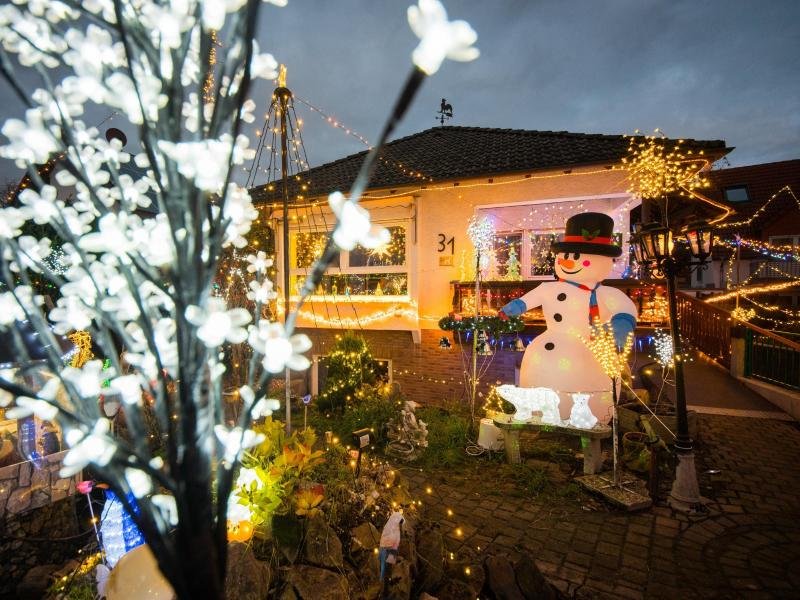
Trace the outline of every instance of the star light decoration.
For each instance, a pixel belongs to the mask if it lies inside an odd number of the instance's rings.
[[[85,329],[111,365],[91,360],[81,368],[65,367],[53,351],[45,359],[54,378],[38,391],[4,371],[0,376],[0,399],[16,416],[33,415],[60,423],[67,447],[61,475],[69,476],[90,465],[114,490],[139,527],[179,598],[223,598],[227,547],[227,504],[240,454],[260,441],[250,422],[275,410],[275,401],[264,398],[273,373],[308,368],[309,338],[294,332],[294,316],[285,324],[271,323],[258,311],[252,315],[212,295],[221,258],[228,247],[244,248],[257,214],[248,190],[233,181],[233,169],[254,156],[240,127],[254,118],[255,103],[246,99],[252,78],[275,79],[278,63],[247,36],[259,18],[260,2],[163,2],[155,0],[95,0],[77,3],[18,0],[0,6],[0,46],[17,61],[3,59],[2,75],[27,111],[1,126],[0,155],[29,172],[19,205],[0,207],[0,279],[5,286],[0,296],[0,329],[28,319],[45,347],[58,347],[56,336]],[[408,15],[419,41],[410,76],[348,195],[333,193],[329,202],[338,222],[321,260],[315,262],[300,304],[315,290],[338,249],[377,248],[389,242],[388,231],[370,222],[369,213],[357,204],[379,154],[427,76],[437,70],[444,59],[473,60],[475,33],[464,21],[450,22],[438,0],[422,0]],[[221,346],[247,340],[253,352],[238,423],[225,423],[220,377],[227,368]],[[83,120],[87,104],[112,110],[119,125],[139,134],[134,154]],[[96,417],[104,381],[123,398],[129,439],[115,436],[107,419]],[[250,289],[255,301],[269,300],[273,289],[265,283],[267,258],[255,254],[247,259],[260,286]],[[56,307],[48,307],[32,287],[31,272],[61,290]],[[165,460],[153,455],[144,409],[153,410]],[[16,64],[39,71],[41,88],[26,94],[26,78],[16,74]],[[74,190],[69,200],[59,200],[56,185]],[[226,44],[214,46],[214,31],[225,31]],[[48,262],[56,246],[64,255]]]
[[[632,183],[627,192],[637,194],[642,198],[661,198],[671,193],[685,195],[692,190],[710,186],[709,182],[700,178],[700,173],[709,163],[702,150],[695,152],[690,149],[684,149],[684,140],[671,141],[657,128],[652,136],[632,136],[629,140],[628,156],[622,159],[623,168],[628,171]]]

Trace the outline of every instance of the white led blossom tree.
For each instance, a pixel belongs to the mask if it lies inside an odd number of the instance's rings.
[[[24,119],[9,119],[1,129],[7,139],[0,152],[28,171],[33,185],[19,195],[19,203],[0,208],[0,275],[6,287],[0,293],[0,326],[18,338],[17,323],[27,319],[43,341],[53,379],[39,391],[0,377],[0,399],[11,418],[37,417],[60,422],[68,448],[63,471],[74,474],[90,464],[125,501],[158,560],[159,566],[181,598],[224,598],[227,500],[240,454],[262,440],[249,426],[253,417],[268,415],[275,405],[264,398],[271,376],[286,369],[305,370],[310,342],[305,335],[293,335],[293,314],[282,325],[262,318],[261,304],[273,298],[264,256],[253,256],[255,316],[213,296],[213,283],[224,247],[242,247],[256,213],[247,190],[232,182],[232,169],[253,156],[239,127],[255,106],[245,98],[252,78],[275,78],[277,62],[253,41],[260,0],[82,0],[15,0],[0,8],[0,71],[27,108]],[[412,72],[347,198],[337,192],[329,200],[339,222],[304,287],[303,296],[313,292],[339,248],[374,247],[386,239],[386,231],[374,226],[358,202],[383,144],[404,114],[425,76],[435,73],[444,59],[473,60],[475,33],[464,21],[450,22],[439,0],[422,0],[408,11],[409,23],[421,41],[414,51]],[[243,405],[239,422],[232,427],[223,421],[221,344],[247,341],[253,349],[246,384],[239,390]],[[81,120],[86,104],[108,106],[137,128],[141,152],[133,156]],[[97,360],[80,369],[62,366],[55,336],[86,329],[112,365],[109,372]],[[98,403],[103,379],[121,399],[130,442],[114,436]],[[65,272],[55,272],[47,260],[53,240],[22,234],[29,221],[49,226],[63,243]],[[143,393],[152,398],[166,457],[155,457],[148,448]],[[58,200],[55,188],[43,181],[35,166],[58,157],[57,183],[75,190],[70,200]],[[45,277],[60,288],[61,297],[50,311],[30,285],[31,272]],[[41,86],[28,94],[18,74],[19,68],[36,70]],[[217,30],[226,40],[211,65],[209,54]],[[122,166],[132,161],[142,174],[135,178]],[[152,208],[153,217],[137,216],[142,207]],[[19,338],[20,360],[30,358]],[[213,69],[214,87],[203,94]]]

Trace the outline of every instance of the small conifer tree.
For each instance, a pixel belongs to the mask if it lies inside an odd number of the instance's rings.
[[[363,337],[352,332],[344,332],[338,339],[327,359],[328,369],[324,388],[318,397],[318,406],[324,410],[332,409],[341,410],[353,399],[356,391],[364,384],[372,384],[376,381],[375,362],[367,343]]]

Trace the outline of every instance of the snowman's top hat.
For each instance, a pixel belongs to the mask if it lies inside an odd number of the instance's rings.
[[[614,243],[612,238],[614,225],[613,219],[604,213],[586,212],[571,216],[566,223],[565,233],[561,240],[553,243],[551,247],[554,254],[573,252],[615,257],[622,255],[622,249]]]

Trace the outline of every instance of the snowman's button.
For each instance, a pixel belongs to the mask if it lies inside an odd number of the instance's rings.
[[[544,346],[546,350],[553,350],[555,346],[554,343],[550,342],[549,342],[544,345]]]
[[[553,319],[557,322],[561,322],[563,318],[561,314],[557,313],[556,312],[553,316]]]
[[[567,295],[565,293],[561,293],[557,295],[557,300],[562,301],[566,300]]]

